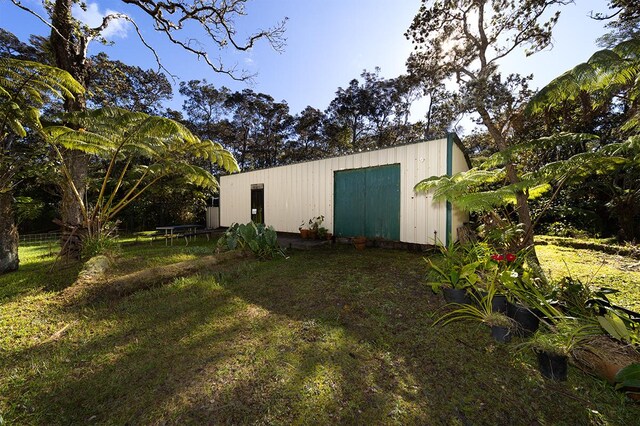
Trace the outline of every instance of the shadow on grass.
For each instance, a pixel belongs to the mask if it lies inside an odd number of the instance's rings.
[[[5,420],[18,424],[244,424],[248,423],[387,424],[537,424],[564,422],[568,424],[626,424],[640,414],[637,407],[625,407],[613,392],[575,373],[567,384],[546,383],[507,346],[493,345],[485,329],[468,323],[432,328],[433,314],[442,304],[423,284],[423,263],[420,254],[381,250],[358,252],[346,247],[310,252],[293,252],[290,259],[246,264],[230,274],[193,276],[156,289],[140,292],[119,300],[68,310],[60,314],[65,321],[79,321],[62,339],[0,356],[0,366],[7,372],[0,381],[0,404]]]
[[[382,375],[372,382],[383,389],[405,410],[399,418],[410,422],[478,424],[524,424],[553,423],[561,419],[569,424],[598,424],[602,421],[625,424],[640,414],[638,407],[625,405],[614,391],[574,369],[568,383],[554,383],[543,380],[535,370],[531,355],[514,353],[513,347],[495,344],[490,338],[488,330],[476,324],[459,323],[444,327],[432,327],[432,313],[442,306],[441,298],[434,295],[425,287],[423,278],[424,264],[419,254],[380,250],[372,250],[360,253],[346,247],[311,253],[293,253],[294,262],[262,264],[259,271],[246,277],[236,276],[226,286],[246,300],[268,310],[298,321],[312,320],[342,329],[352,342],[368,345],[370,356],[389,360],[388,364],[365,365],[367,371],[390,372],[393,381]],[[373,421],[389,420],[392,413],[375,404],[365,404],[359,408],[361,416]],[[347,380],[346,387],[353,386],[350,399],[366,390]]]

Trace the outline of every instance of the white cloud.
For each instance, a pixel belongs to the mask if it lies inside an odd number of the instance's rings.
[[[79,20],[90,27],[96,27],[101,25],[105,16],[118,12],[108,9],[103,12],[100,11],[98,3],[87,3],[87,10],[82,10],[79,6],[75,5],[73,7],[73,15]],[[114,38],[126,38],[130,26],[129,22],[121,19],[111,21],[106,29],[102,31],[101,35],[107,39]]]

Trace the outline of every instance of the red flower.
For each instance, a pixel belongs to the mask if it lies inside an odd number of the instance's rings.
[[[506,256],[506,261],[508,262],[512,262],[516,260],[516,255],[512,254],[513,253],[508,253]]]
[[[491,256],[492,259],[496,261],[500,261],[504,260],[504,256],[499,254],[495,254]]]

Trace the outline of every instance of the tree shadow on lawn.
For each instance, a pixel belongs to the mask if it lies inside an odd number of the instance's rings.
[[[68,424],[93,422],[123,424],[154,412],[198,375],[203,363],[218,363],[234,355],[234,346],[216,344],[220,342],[236,342],[244,327],[237,315],[246,304],[226,291],[204,285],[196,286],[175,284],[134,295],[117,303],[107,303],[78,310],[76,318],[83,318],[62,340],[50,342],[11,355],[1,363],[15,368],[13,376],[20,378],[7,385],[13,398],[11,402],[15,423]]]
[[[471,323],[458,323],[443,327],[432,327],[434,313],[444,305],[440,296],[433,295],[424,283],[424,262],[421,254],[384,250],[355,251],[349,247],[308,252],[293,252],[292,259],[259,264],[257,272],[230,277],[225,286],[239,296],[270,311],[301,322],[312,321],[342,330],[352,344],[347,346],[349,351],[364,350],[370,359],[389,359],[386,363],[375,365],[364,362],[361,366],[376,378],[369,386],[378,386],[405,409],[404,415],[397,418],[413,423],[510,424],[534,424],[563,421],[569,424],[598,424],[602,421],[625,424],[640,415],[640,408],[634,405],[624,406],[619,395],[608,386],[573,369],[568,383],[544,381],[536,371],[534,357],[527,353],[516,353],[512,346],[494,344],[487,328]],[[368,404],[360,414],[375,422],[386,422],[393,419],[386,405]],[[367,391],[345,375],[342,384],[352,392],[342,395],[343,401],[357,400],[356,395]],[[337,348],[333,357],[345,357],[344,349]]]
[[[443,303],[424,286],[421,254],[371,249],[361,253],[341,248],[304,253],[294,252],[291,259],[249,264],[223,276],[196,276],[110,302],[69,310],[66,315],[79,321],[64,338],[0,358],[0,363],[14,369],[3,389],[10,391],[0,399],[0,406],[12,405],[4,420],[18,424],[129,424],[241,424],[245,423],[386,424],[532,424],[565,422],[569,424],[597,423],[589,415],[591,408],[600,411],[608,422],[621,424],[639,414],[634,407],[623,420],[614,419],[613,392],[603,391],[603,404],[585,401],[595,390],[573,379],[567,384],[551,384],[544,381],[505,347],[492,344],[486,330],[466,324],[432,328],[432,314]]]

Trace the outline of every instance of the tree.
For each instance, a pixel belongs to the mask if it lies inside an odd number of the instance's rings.
[[[199,44],[181,40],[178,36],[186,29],[200,28],[203,36],[222,49],[229,48],[242,51],[250,50],[258,41],[265,39],[277,50],[283,48],[284,21],[270,29],[258,31],[241,42],[235,27],[235,20],[246,14],[244,6],[249,0],[235,0],[209,3],[198,1],[186,1],[122,0],[125,4],[134,6],[150,19],[153,29],[165,35],[168,41],[179,46],[206,62],[214,72],[225,74],[234,79],[245,80],[253,77],[245,72],[226,67],[221,60],[213,61],[205,50],[198,48]],[[102,33],[112,21],[120,19],[131,23],[145,46],[151,48],[144,38],[138,24],[128,15],[116,12],[105,16],[99,26],[91,28],[77,21],[72,15],[72,10],[75,0],[58,0],[43,2],[49,14],[48,21],[18,0],[11,0],[15,6],[35,16],[51,28],[51,40],[56,66],[70,73],[85,88],[87,84],[88,72],[87,51],[89,44],[96,39],[100,40]],[[83,225],[83,213],[77,195],[83,198],[87,180],[89,156],[82,152],[73,150],[67,151],[62,151],[66,169],[70,172],[71,181],[63,186],[61,211],[63,223],[74,229]],[[67,112],[85,111],[87,101],[83,95],[65,99],[65,108]],[[63,245],[66,249],[65,256],[78,258],[81,247],[69,244],[63,239]]]
[[[609,0],[608,5],[610,12],[602,12],[592,13],[592,17],[597,20],[608,21],[607,26],[611,31],[598,39],[599,44],[604,47],[611,48],[623,41],[640,37],[640,9],[636,0]]]
[[[349,142],[347,149],[353,151],[365,148],[366,143],[363,137],[369,130],[369,125],[367,117],[370,107],[370,100],[367,91],[362,87],[357,79],[354,79],[349,82],[348,88],[344,89],[340,87],[336,92],[336,96],[331,102],[327,109],[326,114],[336,125],[349,135]]]
[[[225,103],[225,107],[232,118],[224,123],[228,129],[222,133],[227,139],[223,144],[231,150],[238,158],[242,170],[270,167],[280,164],[281,149],[285,146],[289,138],[293,119],[289,113],[289,108],[285,101],[275,102],[271,96],[246,89],[240,92],[235,92],[229,95]]]
[[[424,0],[406,35],[416,46],[407,63],[410,73],[431,82],[443,82],[453,78],[459,85],[466,104],[478,114],[480,123],[485,127],[499,150],[506,151],[515,142],[511,137],[514,124],[526,99],[522,96],[526,88],[521,85],[527,80],[517,76],[510,76],[504,82],[498,71],[499,61],[518,49],[525,49],[529,55],[546,48],[551,42],[552,29],[559,17],[559,10],[552,14],[547,20],[541,19],[555,7],[571,2],[567,0],[525,0],[518,2],[507,0],[439,0],[428,3]],[[505,173],[507,181],[515,191],[516,208],[519,221],[523,223],[528,237],[522,244],[533,247],[533,224],[528,203],[527,187],[516,186],[520,181],[515,164],[510,162],[505,165]],[[530,258],[537,263],[534,249]]]
[[[219,89],[205,80],[192,80],[188,82],[181,82],[179,91],[181,95],[185,97],[183,104],[183,110],[186,115],[186,125],[196,134],[202,138],[208,139],[223,143],[225,127],[223,121],[228,116],[229,112],[226,103],[231,93],[229,89],[225,87]]]
[[[153,115],[160,115],[162,111],[162,101],[172,98],[172,88],[165,74],[152,70],[144,70],[140,67],[128,65],[121,62],[112,60],[103,52],[88,59],[87,87],[90,94],[88,101],[89,106],[93,108],[112,106]]]
[[[36,62],[6,58],[0,58],[0,273],[16,270],[19,264],[18,251],[18,233],[14,216],[13,194],[15,179],[28,163],[30,157],[17,154],[15,148],[19,138],[26,138],[28,129],[37,132],[41,132],[40,109],[48,96],[54,96],[71,98],[83,92],[83,88],[66,72]]]
[[[91,238],[99,237],[109,223],[113,221],[122,210],[162,179],[171,176],[180,176],[186,183],[213,189],[217,189],[217,182],[210,172],[193,164],[193,158],[203,158],[218,165],[225,171],[230,173],[238,171],[237,163],[231,154],[217,143],[197,138],[184,126],[170,119],[114,108],[104,108],[99,110],[68,114],[65,118],[65,123],[72,123],[72,128],[63,125],[46,127],[44,131],[60,162],[64,178],[70,187],[74,188],[73,177],[63,160],[62,149],[75,150],[106,160],[100,173],[101,179],[98,186],[90,189],[91,203],[87,203],[78,190],[74,194],[82,212],[84,226],[70,229],[72,235],[76,236],[80,233],[85,233]]]
[[[341,153],[392,146],[401,143],[408,143],[425,138],[424,123],[410,123],[409,118],[412,105],[423,93],[420,80],[408,75],[401,75],[395,78],[385,79],[380,77],[380,67],[371,72],[364,69],[359,78],[351,80],[347,88],[338,88],[336,95],[325,112],[326,118],[325,130],[330,145]],[[445,99],[438,99],[440,104]]]
[[[576,101],[580,107],[578,118],[594,118],[606,112],[609,123],[618,123],[617,128],[609,129],[605,126],[600,126],[594,131],[607,133],[610,140],[600,146],[598,150],[611,151],[610,145],[616,146],[626,141],[621,152],[627,155],[610,173],[606,182],[598,180],[592,183],[594,189],[607,197],[606,205],[611,213],[611,217],[619,223],[618,237],[622,240],[631,241],[640,239],[640,179],[640,163],[637,158],[638,152],[637,142],[640,132],[640,71],[640,38],[634,38],[622,42],[610,49],[605,49],[594,53],[588,61],[578,65],[552,81],[530,101],[529,112],[547,114]]]
[[[327,141],[325,127],[326,116],[321,110],[308,106],[296,116],[293,128],[295,135],[288,145],[283,158],[284,163],[292,163],[302,161],[316,160],[330,155],[331,151]]]

